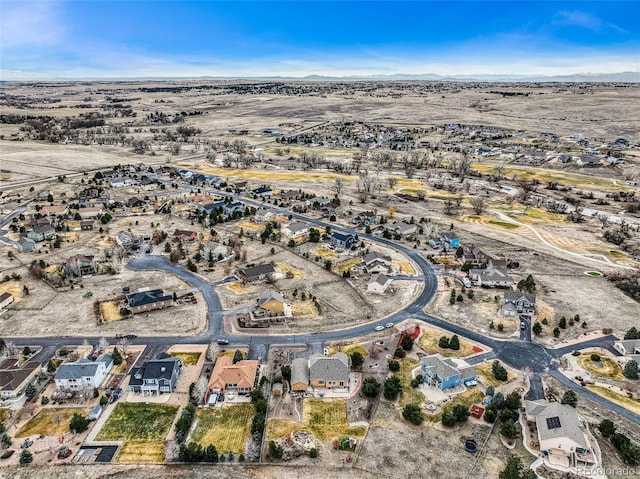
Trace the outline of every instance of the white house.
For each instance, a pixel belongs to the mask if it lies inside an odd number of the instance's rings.
[[[98,388],[106,376],[113,366],[113,359],[111,355],[107,354],[103,354],[94,361],[83,358],[71,363],[64,363],[58,367],[55,376],[55,382],[56,388],[61,390],[76,391],[88,389]]]
[[[286,226],[282,228],[282,233],[288,238],[293,239],[306,236],[309,232],[309,226],[305,223],[295,221],[290,223]]]
[[[633,339],[629,340],[620,340],[614,342],[614,348],[620,352],[625,358],[625,360],[634,360],[640,363],[640,339]]]
[[[390,285],[393,280],[387,276],[383,274],[378,274],[372,278],[369,282],[367,286],[367,291],[371,293],[384,294]]]
[[[526,420],[530,423],[535,423],[540,450],[553,463],[567,464],[573,467],[591,465],[596,462],[592,444],[588,436],[588,431],[586,423],[578,414],[575,408],[558,402],[548,402],[544,400],[525,401]]]

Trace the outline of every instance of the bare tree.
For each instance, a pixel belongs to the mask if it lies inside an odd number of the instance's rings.
[[[443,211],[445,215],[455,215],[456,213],[456,208],[455,203],[451,200],[448,199],[443,202]]]
[[[164,449],[165,457],[166,462],[170,462],[175,461],[178,457],[180,447],[177,441],[175,439],[173,440],[167,441]]]
[[[208,388],[208,381],[206,376],[200,376],[196,382],[192,390],[192,394],[191,396],[194,401],[199,404],[203,402],[206,393]]]
[[[480,215],[484,213],[486,209],[487,205],[486,200],[481,196],[475,196],[471,199],[470,203],[476,215]]]
[[[101,337],[98,343],[99,350],[100,348],[103,352],[104,351],[108,348],[109,344],[105,337]]]
[[[393,177],[387,177],[386,180],[389,188],[392,189],[394,188],[397,183],[397,178]]]
[[[334,179],[334,182],[332,188],[335,192],[336,196],[340,196],[341,193],[344,185],[342,178],[338,177]]]
[[[603,213],[601,213],[596,215],[597,220],[602,224],[602,227],[603,229],[608,227],[610,223],[609,216]]]
[[[506,174],[506,169],[503,165],[498,165],[493,168],[493,172],[490,179],[496,183],[499,183],[505,178]]]
[[[219,352],[219,346],[215,343],[210,343],[207,348],[206,353],[206,359],[209,361],[213,361],[216,359]]]

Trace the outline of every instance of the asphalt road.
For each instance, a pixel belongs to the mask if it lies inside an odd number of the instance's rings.
[[[579,392],[600,405],[640,424],[640,416],[609,401],[576,384],[561,374],[557,369],[560,355],[587,346],[612,347],[613,337],[601,338],[564,348],[548,349],[530,341],[530,335],[522,340],[495,340],[458,325],[447,322],[424,313],[424,309],[433,297],[437,289],[437,279],[433,269],[417,250],[395,242],[309,217],[253,200],[208,188],[200,187],[201,191],[224,195],[253,206],[268,208],[277,213],[303,221],[323,230],[329,225],[333,231],[355,234],[370,241],[390,247],[407,255],[419,268],[418,275],[423,282],[423,289],[413,302],[391,315],[366,324],[333,331],[307,335],[293,335],[257,334],[237,336],[231,335],[223,330],[223,312],[220,300],[212,286],[198,275],[172,265],[163,256],[149,255],[140,255],[127,262],[127,268],[135,271],[150,270],[159,270],[177,275],[200,291],[207,305],[208,313],[208,326],[206,331],[199,336],[179,337],[147,337],[130,340],[135,344],[148,344],[154,348],[179,343],[207,344],[219,339],[228,339],[231,346],[248,346],[250,356],[265,361],[269,345],[305,343],[314,351],[321,352],[323,342],[359,337],[371,333],[376,326],[383,326],[388,322],[398,323],[410,318],[436,326],[490,347],[494,350],[486,356],[497,358],[513,368],[529,370],[531,387],[527,399],[538,399],[544,396],[539,374],[549,373],[567,386]],[[55,346],[79,344],[86,338],[45,337],[41,338],[4,338],[18,345],[42,346],[49,350]],[[101,337],[91,337],[88,341],[97,342]],[[158,179],[170,185],[171,180]]]

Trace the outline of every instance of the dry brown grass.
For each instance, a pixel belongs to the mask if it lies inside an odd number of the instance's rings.
[[[231,283],[227,283],[226,286],[227,288],[235,293],[240,295],[242,294],[246,294],[248,291],[248,289],[238,282],[233,282]]]
[[[108,302],[102,302],[100,305],[102,313],[103,321],[108,322],[120,320],[122,319],[122,315],[120,313],[120,309],[118,303],[112,301]]]
[[[625,378],[622,372],[622,368],[613,360],[611,358],[600,356],[600,363],[592,361],[590,357],[591,353],[590,351],[582,351],[582,355],[577,360],[579,365],[593,376],[614,379],[624,381]],[[594,354],[599,354],[593,351]]]
[[[486,386],[491,386],[495,387],[510,383],[516,379],[516,375],[508,370],[508,377],[506,381],[499,381],[496,379],[494,377],[491,370],[492,366],[492,362],[486,361],[475,366],[478,375],[482,377],[482,383]]]
[[[21,427],[15,435],[16,438],[21,438],[33,435],[43,435],[47,436],[58,435],[69,431],[69,425],[74,414],[76,413],[86,415],[87,412],[85,408],[44,408],[34,417]]]
[[[252,419],[254,415],[254,406],[248,402],[219,408],[199,408],[196,414],[197,425],[189,438],[205,447],[211,444],[215,446],[218,451],[225,454],[230,451],[236,454],[242,453],[246,442],[250,434]]]
[[[403,274],[410,275],[415,275],[416,273],[415,269],[409,261],[392,261],[393,266],[399,271]]]
[[[615,403],[640,415],[640,400],[636,399],[632,399],[626,396],[611,390],[604,387],[590,385],[586,388],[601,396],[606,398]]]
[[[325,259],[329,259],[337,257],[337,254],[334,252],[325,247],[319,247],[315,249],[310,252]]]
[[[259,230],[263,228],[263,225],[262,225],[248,221],[240,221],[235,224],[235,226],[239,228],[243,228],[245,230],[255,231]]]
[[[164,442],[160,441],[153,441],[151,442],[125,442],[120,449],[115,459],[115,462],[124,463],[137,463],[141,462],[150,463],[159,463],[164,462],[165,457],[164,452]]]
[[[439,339],[443,336],[448,335],[428,329],[423,329],[423,333],[419,341],[420,346],[429,354],[434,354],[438,353],[445,357],[466,357],[473,354],[473,345],[469,342],[459,337],[460,346],[460,350],[444,349],[439,347]]]

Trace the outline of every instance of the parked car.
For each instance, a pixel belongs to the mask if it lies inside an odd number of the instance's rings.
[[[376,328],[375,326],[375,331],[382,331],[386,328],[383,326],[377,326]]]
[[[526,323],[523,321],[521,321],[520,324],[520,329],[523,330],[526,328]]]
[[[229,344],[229,340],[225,339],[218,339],[217,342],[220,345],[227,345]]]
[[[391,328],[395,325],[394,324],[393,322],[389,322],[385,324],[385,328]]]
[[[29,448],[32,444],[33,446],[33,442],[31,439],[27,438],[23,442],[20,447],[23,449]]]
[[[133,339],[137,338],[137,335],[132,333],[127,333],[125,337],[128,339]]]

